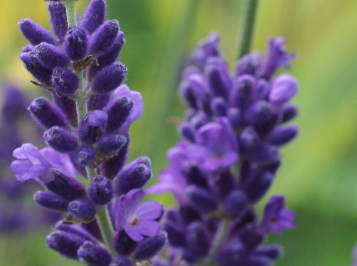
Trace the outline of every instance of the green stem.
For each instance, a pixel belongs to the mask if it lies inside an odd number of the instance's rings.
[[[106,206],[102,206],[98,208],[97,215],[96,214],[97,221],[99,226],[107,248],[109,249],[110,253],[114,256],[116,256],[116,253],[114,249],[112,244],[113,238],[113,228],[110,217],[109,216],[108,210]]]
[[[255,19],[259,0],[245,0],[243,9],[240,29],[238,39],[238,58],[242,57],[250,51],[252,40],[255,22]]]
[[[66,1],[62,1],[65,3],[67,11],[67,19],[69,26],[77,25],[76,18],[75,6],[77,1],[78,0],[64,0]]]

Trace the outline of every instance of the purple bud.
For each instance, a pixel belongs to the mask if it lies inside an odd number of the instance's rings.
[[[183,164],[181,170],[182,175],[183,175],[188,183],[189,184],[198,185],[196,186],[203,187],[208,187],[207,179],[206,177],[201,171],[197,165],[189,161]]]
[[[88,100],[87,105],[87,110],[90,111],[98,110],[102,110],[106,107],[109,102],[111,96],[110,93],[106,93],[104,94],[94,95]]]
[[[67,233],[60,231],[55,231],[46,237],[47,246],[52,249],[61,254],[61,255],[71,259],[78,259],[77,252],[77,251],[84,241],[83,239],[75,235]]]
[[[183,227],[178,224],[171,221],[167,221],[164,225],[164,228],[168,235],[168,240],[170,244],[170,246],[175,247],[185,247],[186,245],[185,231]]]
[[[119,98],[118,98],[109,105],[106,109],[106,110],[108,114],[108,119],[107,132],[111,132],[115,131],[125,122],[129,115],[133,107],[133,103],[128,97],[124,96]]]
[[[29,73],[36,79],[40,82],[47,85],[51,84],[52,70],[49,69],[43,66],[42,65],[36,57],[34,52],[25,52],[21,53],[20,58],[24,64],[24,66]]]
[[[193,185],[186,187],[186,194],[192,206],[204,213],[208,213],[213,211],[217,209],[218,206],[217,201],[213,195],[207,190],[203,188],[200,188],[194,185]]]
[[[106,13],[106,4],[104,0],[92,0],[89,5],[85,13],[84,14],[83,20],[81,23],[81,27],[85,29],[91,34],[98,28],[102,25],[105,19]]]
[[[240,109],[236,108],[229,108],[227,116],[229,121],[234,129],[238,129],[242,124],[243,121],[242,116]]]
[[[283,255],[283,248],[277,245],[270,245],[268,246],[262,246],[257,249],[254,253],[254,255],[261,257],[266,257],[272,260],[276,260]]]
[[[243,189],[250,203],[255,203],[259,201],[265,194],[268,190],[273,182],[274,176],[271,172],[265,172],[261,173],[260,171],[255,171],[257,172],[253,173],[244,186]]]
[[[191,126],[190,123],[186,122],[184,122],[180,124],[179,129],[179,134],[185,139],[190,142],[194,143],[195,141],[195,136],[194,131],[193,131]]]
[[[229,169],[220,173],[216,174],[212,180],[211,179],[210,184],[216,196],[221,200],[225,199],[236,187],[236,183],[235,178]]]
[[[248,203],[246,195],[243,192],[239,191],[233,191],[226,197],[223,203],[225,210],[233,217],[239,219],[245,214]]]
[[[208,86],[203,78],[200,74],[192,74],[187,77],[184,80],[180,85],[180,92],[183,97],[187,103],[188,106],[194,109],[197,109],[201,107],[206,99],[208,94],[208,90],[207,86]]]
[[[46,142],[50,147],[59,152],[66,153],[77,149],[78,145],[76,137],[66,129],[56,126],[54,126],[47,130],[44,134],[44,138]]]
[[[129,138],[128,139],[126,144],[118,153],[118,155],[105,162],[101,165],[100,170],[101,175],[103,175],[112,180],[118,173],[121,170],[125,163],[128,154]]]
[[[102,55],[107,52],[109,47],[113,44],[116,38],[120,28],[117,20],[108,20],[93,33],[89,46],[89,54],[91,54],[97,57],[101,56]]]
[[[227,100],[229,93],[230,88],[232,82],[230,76],[229,70],[226,63],[222,58],[218,57],[214,57],[207,60],[205,67],[205,74],[211,93],[213,97],[221,97]]]
[[[68,26],[67,17],[67,13],[65,4],[61,3],[50,2],[48,8],[50,15],[50,19],[52,26],[53,31],[60,41],[64,41],[63,40],[66,34]]]
[[[261,143],[259,135],[252,127],[246,127],[240,134],[238,138],[239,142],[240,151],[245,154],[250,153],[256,151],[259,147]]]
[[[100,69],[106,66],[108,66],[112,64],[117,60],[122,49],[124,45],[125,41],[124,37],[124,33],[121,31],[120,30],[114,42],[108,51],[99,57],[97,59],[98,64]]]
[[[94,216],[96,212],[95,206],[93,202],[90,199],[86,198],[78,199],[71,202],[69,204],[67,209],[69,213],[70,214],[75,217],[80,218],[90,218]]]
[[[204,224],[201,222],[193,222],[188,226],[186,234],[187,247],[195,256],[199,257],[203,257],[207,255],[210,249],[212,240],[210,235]]]
[[[71,224],[65,224],[61,221],[58,221],[55,226],[55,228],[56,230],[65,232],[83,239],[83,243],[85,241],[90,241],[94,243],[97,243],[98,241],[96,238],[85,229],[79,226]]]
[[[286,126],[288,127],[283,127],[277,128],[271,133],[268,140],[270,144],[278,146],[280,146],[284,145],[288,143],[296,137],[298,133],[298,127],[296,126]]]
[[[64,44],[64,48],[69,57],[72,61],[79,61],[83,59],[84,59],[87,54],[88,48],[88,40],[86,32],[81,28],[75,26],[71,26],[68,31],[66,35]]]
[[[78,249],[77,253],[80,261],[85,264],[89,266],[108,266],[110,263],[112,259],[110,253],[104,248],[98,245],[88,241],[87,241],[83,243],[83,245]]]
[[[62,67],[57,67],[53,70],[52,79],[52,85],[54,89],[58,94],[65,95],[72,95],[75,93],[79,86],[79,79],[76,74],[71,71],[72,70],[61,68]]]
[[[100,137],[101,138],[105,131],[107,123],[108,117],[108,116],[105,112],[98,110],[94,110],[96,111],[92,111],[85,115],[85,116],[80,123],[78,131],[78,135],[79,137],[84,143],[89,144],[93,144],[99,141]]]
[[[124,230],[119,230],[114,234],[113,243],[114,248],[117,253],[122,256],[129,256],[135,249],[137,245],[137,242],[136,242],[129,237]]]
[[[30,105],[28,109],[36,121],[41,125],[46,128],[49,128],[53,126],[67,127],[67,122],[65,118],[61,112],[49,102],[46,98],[42,97],[35,99]]]
[[[118,134],[108,134],[110,135],[103,136],[100,140],[95,146],[95,148],[99,153],[104,154],[112,154],[116,153],[126,145],[127,139],[125,136]]]
[[[66,67],[69,63],[69,59],[66,54],[61,49],[61,48],[55,46],[44,42],[42,42],[34,47],[34,51],[40,63],[45,67],[50,69],[54,69],[56,67]]]
[[[271,118],[272,114],[271,106],[265,101],[259,101],[249,107],[246,111],[244,117],[246,122],[251,125],[256,126],[258,127],[263,125],[268,122],[269,119]]]
[[[298,84],[296,79],[290,75],[288,74],[282,74],[275,79],[269,96],[269,100],[271,104],[275,106],[279,106],[287,102],[296,95],[296,94],[298,90]]]
[[[128,259],[127,258],[118,256],[119,257],[114,258],[112,261],[109,266],[132,266],[132,262]]]
[[[51,44],[56,45],[58,44],[54,37],[52,36],[50,32],[38,24],[37,24],[30,19],[28,18],[24,19],[19,22],[19,27],[22,33],[27,40],[33,45],[37,45],[41,43],[41,42],[45,42]]]
[[[247,108],[252,102],[254,98],[254,85],[255,81],[253,77],[249,75],[245,75],[238,77],[234,82],[233,89],[230,95],[230,100],[231,104],[235,107],[243,108]]]
[[[200,111],[192,117],[191,122],[190,120],[193,129],[197,131],[199,129],[203,126],[210,122],[211,122],[211,120],[209,116],[205,113],[201,111]]]
[[[156,255],[163,249],[167,242],[167,233],[163,231],[160,231],[156,236],[150,237],[147,238],[140,242],[139,243],[134,252],[133,256],[134,256],[136,260],[142,261],[143,260],[147,260],[155,256]]]
[[[84,185],[76,179],[76,178],[63,175],[61,172],[55,169],[51,169],[54,175],[54,180],[51,181],[45,184],[46,188],[57,195],[62,197],[68,200],[73,200],[77,198],[80,198],[86,195],[86,189]]]
[[[68,201],[57,195],[51,192],[37,191],[34,195],[34,199],[36,203],[42,207],[52,210],[59,211],[63,211],[63,212],[67,211]]]
[[[225,116],[227,116],[228,110],[228,106],[226,102],[223,98],[219,97],[215,98],[214,98],[211,103],[211,109],[213,114],[218,117]]]
[[[99,71],[93,79],[91,86],[91,90],[96,93],[100,94],[103,93],[107,93],[112,91],[122,84],[125,80],[126,79],[127,71],[128,71],[124,64],[118,62],[106,67]]]
[[[282,116],[281,123],[284,123],[289,121],[296,117],[298,114],[298,110],[295,106],[287,104],[285,105],[283,105],[281,112],[282,112]]]
[[[55,94],[57,93],[53,93],[53,98],[55,103],[60,110],[65,114],[66,118],[70,121],[72,125],[77,125],[78,121],[77,115],[76,104],[75,100],[72,99],[66,96],[62,96],[60,97]]]
[[[236,69],[236,76],[239,76],[247,74],[250,75],[255,76],[261,64],[262,60],[262,56],[260,52],[253,52],[255,53],[245,55],[237,62]]]
[[[86,166],[90,164],[96,157],[96,154],[94,149],[90,146],[81,146],[78,151],[76,156],[78,164],[82,166]]]
[[[115,193],[119,195],[124,194],[135,188],[142,188],[152,176],[151,167],[149,158],[145,156],[141,156],[127,165],[122,169],[114,180],[113,183]]]
[[[202,219],[201,214],[194,208],[188,205],[186,206],[180,206],[179,209],[179,213],[185,225],[192,223],[191,222],[197,221]]]
[[[98,175],[94,177],[93,181],[90,185],[88,189],[88,194],[92,201],[96,204],[100,205],[104,205],[110,202],[113,196],[113,189],[111,180],[110,180],[103,176]]]

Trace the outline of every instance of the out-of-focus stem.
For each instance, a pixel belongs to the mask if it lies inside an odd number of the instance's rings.
[[[63,2],[65,3],[67,11],[67,19],[69,26],[72,26],[77,24],[76,21],[76,16],[75,7],[77,0],[64,0]]]
[[[242,13],[240,31],[239,29],[238,44],[238,58],[242,57],[250,51],[255,23],[255,19],[259,0],[245,0],[243,9]]]

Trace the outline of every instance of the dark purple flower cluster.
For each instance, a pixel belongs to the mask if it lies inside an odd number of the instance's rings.
[[[294,228],[294,213],[286,209],[284,197],[280,195],[273,195],[265,206],[263,218],[258,220],[255,206],[266,194],[273,182],[277,171],[281,163],[279,148],[296,137],[298,130],[296,126],[285,124],[297,115],[297,108],[289,103],[298,90],[297,80],[288,74],[273,75],[279,67],[288,67],[290,62],[296,55],[286,53],[284,39],[280,37],[269,39],[267,54],[265,58],[258,52],[246,55],[237,62],[235,74],[231,75],[226,62],[219,48],[219,39],[217,34],[212,34],[193,55],[191,64],[184,70],[180,91],[189,108],[186,113],[185,122],[180,123],[179,132],[183,140],[168,151],[169,166],[159,176],[159,183],[148,189],[150,193],[172,192],[180,206],[167,211],[164,227],[168,234],[170,248],[168,257],[169,265],[211,265],[230,266],[234,265],[255,266],[263,266],[272,265],[281,255],[282,251],[280,247],[275,245],[264,246],[263,243],[269,233],[274,232],[280,234],[283,229]]]
[[[153,200],[139,204],[145,195],[142,189],[152,175],[150,159],[142,156],[125,165],[129,144],[129,128],[132,123],[141,117],[143,110],[143,101],[140,93],[129,89],[124,83],[127,75],[127,67],[117,60],[124,43],[124,35],[117,20],[106,20],[106,4],[104,0],[92,0],[82,18],[77,18],[77,25],[69,25],[70,16],[74,17],[64,3],[57,1],[48,2],[54,36],[47,30],[29,19],[22,20],[19,24],[19,28],[30,44],[23,48],[20,57],[25,67],[35,79],[34,83],[52,92],[54,104],[44,97],[34,99],[28,109],[35,121],[44,128],[44,139],[48,147],[40,150],[32,144],[27,143],[14,150],[13,154],[16,160],[12,162],[11,167],[20,182],[35,178],[46,190],[34,193],[34,201],[44,208],[64,213],[64,220],[58,223],[55,230],[46,239],[48,246],[64,256],[73,259],[77,259],[89,266],[130,265],[133,260],[139,262],[148,260],[159,252],[166,243],[166,233],[161,231],[159,221],[163,214],[163,206]],[[99,242],[104,240],[106,248]]]

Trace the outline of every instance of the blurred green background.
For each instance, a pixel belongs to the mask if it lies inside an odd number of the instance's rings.
[[[288,51],[297,51],[299,55],[290,72],[299,79],[300,91],[294,102],[299,105],[301,112],[296,122],[301,130],[299,138],[282,151],[284,162],[271,192],[286,194],[289,207],[296,211],[298,226],[296,230],[284,232],[282,236],[272,236],[268,241],[281,243],[285,248],[285,256],[275,265],[307,266],[314,265],[335,266],[350,265],[352,248],[357,240],[357,113],[357,30],[357,1],[353,0],[262,0],[259,7],[253,49],[265,51],[267,37],[281,35],[286,37]],[[233,71],[235,65],[236,47],[242,0],[107,0],[109,19],[118,19],[127,41],[119,59],[128,66],[129,73],[127,82],[131,89],[142,92],[145,104],[144,116],[132,126],[131,158],[145,154],[152,158],[155,176],[152,181],[156,182],[157,173],[168,164],[165,157],[166,150],[175,144],[178,139],[175,126],[168,121],[172,117],[182,117],[184,106],[177,93],[177,86],[183,64],[200,39],[204,38],[214,29],[221,35],[221,45]],[[0,1],[0,81],[12,81],[28,90],[34,95],[41,93],[41,89],[30,84],[30,77],[23,68],[18,56],[26,41],[21,37],[17,24],[20,19],[29,17],[49,28],[47,3],[41,0],[18,0],[14,1]],[[75,262],[65,260],[47,248],[44,238],[51,228],[43,228],[43,231],[21,235],[0,235],[0,265],[20,266],[24,265],[41,266],[80,265]],[[171,196],[156,197],[168,205],[175,204]],[[80,0],[77,11],[81,14],[88,1]]]

